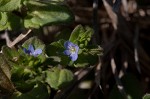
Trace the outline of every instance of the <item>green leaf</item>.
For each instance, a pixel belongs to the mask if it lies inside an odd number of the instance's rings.
[[[23,23],[21,18],[18,16],[12,13],[7,13],[8,20],[7,25],[8,23],[8,30],[17,30],[23,27]]]
[[[93,46],[86,46],[85,48],[81,49],[80,50],[78,54],[78,58],[77,61],[74,62],[74,67],[85,67],[91,65],[95,65],[98,61],[98,56],[101,56],[102,54],[102,48],[100,46],[96,46],[92,45]]]
[[[70,70],[57,68],[58,67],[53,67],[55,68],[50,69],[52,70],[46,71],[46,81],[50,86],[56,90],[60,88],[64,88],[67,84],[68,86],[68,82],[69,84],[73,79],[73,74]]]
[[[49,98],[49,94],[47,88],[45,84],[40,83],[36,85],[35,85],[33,89],[30,91],[26,93],[24,93],[24,94],[19,92],[15,93],[14,94],[11,99],[48,99]]]
[[[14,92],[14,90],[15,90],[13,85],[10,79],[11,75],[10,70],[10,68],[2,54],[0,54],[0,89],[1,93],[6,94],[10,94]]]
[[[17,50],[9,48],[10,47],[4,46],[2,47],[2,51],[7,61],[14,62],[16,62],[17,61],[19,57],[19,52],[18,54]],[[10,63],[10,65],[11,65],[11,64]]]
[[[145,94],[142,99],[150,99],[150,94]]]
[[[4,26],[5,24],[6,26],[7,21],[7,17],[6,12],[0,12],[0,25]]]
[[[63,39],[67,41],[69,39],[71,31],[71,29],[65,29],[61,31],[55,35],[55,40],[58,40]]]
[[[29,58],[30,60],[30,57],[24,54],[25,55],[20,54],[17,50],[9,48],[10,47],[4,46],[3,45],[2,50],[3,54],[6,59],[8,64],[11,66],[12,80],[15,81],[17,79],[22,79],[26,77],[23,77],[28,75],[28,77],[30,73],[31,74],[30,72],[27,73],[27,66],[29,66],[29,61],[31,61],[27,59]],[[30,67],[30,69],[33,69],[31,67]],[[16,78],[15,79],[15,80],[12,79]],[[32,70],[30,70],[28,70],[30,71]]]
[[[7,61],[7,62],[11,67],[11,79],[13,82],[24,79],[28,79],[32,72],[30,72],[32,71],[28,69],[28,73],[27,71],[28,62],[27,64],[28,61],[24,61],[25,59],[25,57],[21,57],[19,53],[14,49],[12,49],[6,46],[3,46],[2,49],[2,51]]]
[[[20,7],[21,5],[21,0],[0,0],[0,10],[1,12],[12,11]]]
[[[29,45],[32,44],[33,45],[35,49],[42,49],[43,52],[45,52],[45,45],[41,40],[36,37],[32,37],[30,38],[23,43],[22,46],[27,49],[28,49]]]
[[[48,56],[57,56],[63,53],[64,49],[64,43],[65,41],[61,39],[62,40],[56,41],[58,42],[53,42],[49,45],[47,47],[46,51]]]
[[[27,28],[32,28],[30,27],[36,28],[40,27],[38,26],[48,25],[69,23],[73,21],[74,19],[74,17],[72,13],[66,6],[53,4],[48,3],[44,3],[33,1],[29,1],[31,2],[25,2],[25,6],[26,5],[28,9],[27,16],[25,18],[24,22],[24,26]]]
[[[40,62],[44,62],[46,58],[45,55],[45,45],[41,40],[36,37],[32,37],[30,38],[23,43],[22,46],[24,48],[28,49],[29,45],[32,44],[35,50],[36,49],[41,49],[42,50],[42,54],[41,54],[36,58],[38,58],[42,61]]]
[[[82,26],[81,25],[77,25],[79,26],[76,26],[74,30],[73,30],[69,39],[69,41],[73,42],[71,43],[76,43],[80,40],[80,36],[78,36],[84,33],[84,30]]]
[[[51,0],[51,2],[55,2],[59,3],[60,2],[61,3],[66,1],[64,0]]]
[[[23,24],[21,18],[16,15],[12,13],[7,12],[9,13],[4,12],[0,12],[0,18],[1,16],[0,23],[0,30],[6,30],[4,29],[12,30],[16,30],[21,28],[22,26],[23,28]]]
[[[7,22],[8,18],[7,13],[5,12],[0,12],[0,31],[6,29],[8,26]]]
[[[31,90],[32,88],[33,90],[33,88],[36,83],[34,80],[27,80],[25,81],[20,79],[19,81],[14,81],[14,84],[17,90],[19,90],[21,92],[27,92]]]
[[[62,40],[56,41],[58,42],[53,42],[49,45],[47,46],[46,51],[47,55],[54,61],[51,63],[55,62],[59,63],[63,65],[65,65],[69,64],[70,60],[68,57],[69,56],[64,55],[63,53],[65,49],[64,47],[64,43],[65,41],[61,39]]]
[[[79,54],[78,57],[77,61],[74,62],[74,67],[87,67],[87,66],[96,64],[98,61],[98,56],[97,55],[93,55],[85,53],[81,53],[83,54]]]
[[[31,17],[27,16],[24,21],[24,27],[29,28],[39,28],[40,27],[38,23],[33,23],[31,19],[34,17]]]
[[[9,59],[13,60],[14,58],[19,56],[19,52],[18,54],[17,50],[9,48],[8,46],[3,46],[2,49],[2,51],[4,55],[7,59]]]
[[[76,27],[75,28],[72,32],[70,37],[69,40],[70,41],[74,43],[79,45],[80,48],[83,48],[88,45],[88,43],[91,39],[93,32],[93,30],[89,27],[85,27],[85,29],[80,25],[79,25]]]
[[[90,45],[86,47],[85,46],[85,51],[83,52],[93,55],[99,55],[99,56],[103,55],[103,49],[98,45]]]

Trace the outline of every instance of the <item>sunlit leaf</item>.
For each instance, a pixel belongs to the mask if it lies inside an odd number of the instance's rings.
[[[72,13],[67,7],[62,5],[57,5],[48,3],[44,3],[33,1],[29,1],[31,2],[26,2],[25,4],[28,8],[28,14],[25,18],[24,23],[25,27],[28,28],[32,27],[36,28],[40,26],[46,25],[49,24],[47,25],[60,24],[69,23],[73,21],[74,17]]]
[[[74,42],[72,43],[77,43],[78,42],[80,38],[79,35],[83,34],[84,32],[84,30],[82,26],[81,25],[77,25],[79,26],[76,26],[74,30],[73,30],[69,39],[69,41]]]
[[[80,48],[82,48],[88,45],[88,44],[91,39],[93,32],[93,31],[90,27],[86,27],[84,28],[80,25],[79,25],[76,27],[75,28],[72,32],[70,37],[69,40],[70,41],[74,43],[79,45]]]
[[[47,71],[46,72],[46,82],[53,88],[57,90],[59,88],[63,88],[64,87],[73,80],[73,73],[70,71],[66,69],[60,69],[56,67],[52,68],[51,70]]]
[[[6,11],[12,11],[20,7],[21,5],[21,0],[0,0],[0,10],[1,12]]]
[[[7,20],[8,19],[7,14],[6,12],[0,12],[0,31],[6,29],[8,27]]]
[[[5,24],[6,26],[7,21],[7,17],[6,12],[0,12],[0,25],[4,26]]]
[[[18,16],[12,13],[6,12],[0,12],[0,18],[1,16],[0,23],[0,30],[6,30],[4,29],[12,30],[16,30],[21,28],[22,27],[23,27],[22,19]]]
[[[150,99],[150,94],[145,94],[142,99]]]

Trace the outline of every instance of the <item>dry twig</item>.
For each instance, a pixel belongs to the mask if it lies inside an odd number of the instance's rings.
[[[14,41],[7,45],[10,47],[11,48],[16,44],[19,42],[29,34],[32,30],[33,29],[29,29],[25,34],[21,33]]]
[[[135,30],[134,43],[134,57],[136,65],[136,67],[139,73],[141,73],[140,65],[139,61],[138,52],[138,43],[139,33],[139,29],[138,25],[136,25]]]
[[[115,30],[117,30],[117,27],[118,21],[116,13],[112,10],[112,7],[108,4],[106,0],[103,0],[104,5],[107,12],[112,22],[112,24]]]
[[[117,87],[121,94],[123,95],[124,99],[128,99],[127,94],[125,91],[120,79],[119,80],[118,73],[116,67],[116,65],[114,59],[115,58],[111,58],[111,65],[112,71],[114,75],[116,81]]]
[[[95,44],[100,43],[99,33],[98,26],[98,0],[94,0],[93,3],[93,24],[94,36],[93,40],[94,38],[94,42]]]

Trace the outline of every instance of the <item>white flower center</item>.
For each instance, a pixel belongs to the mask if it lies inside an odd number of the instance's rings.
[[[71,47],[70,50],[71,53],[75,53],[76,51],[75,47]]]

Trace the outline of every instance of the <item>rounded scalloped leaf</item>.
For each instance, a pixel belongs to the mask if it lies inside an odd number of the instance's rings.
[[[45,52],[45,45],[41,40],[36,37],[32,37],[30,38],[23,43],[22,46],[27,49],[28,49],[28,47],[31,43],[33,45],[35,49],[42,49],[43,52]]]
[[[21,1],[23,0],[0,0],[0,10],[1,12],[12,11],[20,7],[21,5]]]
[[[70,70],[64,69],[60,69],[56,67],[52,68],[51,70],[47,71],[46,72],[46,81],[50,86],[56,90],[57,90],[64,87],[70,83],[73,79],[73,74]]]
[[[0,15],[0,31],[3,30],[7,29],[10,30],[16,30],[21,28],[22,27],[23,27],[22,19],[18,16],[12,13],[6,12],[1,12]]]
[[[12,95],[11,99],[48,99],[49,97],[48,89],[47,88],[45,84],[40,83],[36,85],[35,85],[33,89],[30,91],[26,93],[23,93],[17,92]]]
[[[145,94],[142,99],[150,99],[150,94]]]
[[[79,26],[76,26],[74,30],[73,30],[69,39],[69,41],[73,42],[74,43],[79,45],[81,49],[82,48],[83,48],[88,45],[89,40],[90,41],[93,34],[93,29],[89,27],[85,27],[85,28],[81,25],[77,25]]]
[[[23,43],[22,46],[24,48],[28,49],[28,48],[30,44],[33,45],[34,49],[36,50],[37,49],[41,49],[42,51],[42,52],[37,58],[41,60],[38,60],[36,64],[39,62],[44,62],[46,60],[45,51],[45,45],[41,40],[36,37],[32,37],[30,38]],[[22,50],[23,52],[23,49]],[[34,61],[34,63],[35,63],[35,62]]]
[[[38,2],[34,1],[29,1],[31,2],[25,2],[25,6],[26,5],[28,9],[27,16],[25,18],[24,22],[24,26],[27,28],[32,28],[30,27],[37,28],[40,26],[47,25],[48,23],[48,25],[69,23],[73,21],[74,19],[74,17],[72,13],[67,6],[55,4],[45,3]]]

